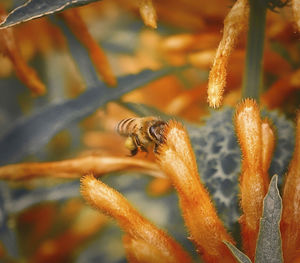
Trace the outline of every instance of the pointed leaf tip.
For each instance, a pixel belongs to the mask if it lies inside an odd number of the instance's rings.
[[[282,202],[277,185],[278,177],[277,175],[274,175],[270,183],[268,192],[264,199],[263,204],[263,214],[260,223],[260,227],[258,239],[256,248],[255,263],[283,263],[280,229],[279,223],[280,223],[282,208]]]
[[[238,261],[240,263],[251,263],[251,260],[242,252],[232,244],[230,242],[224,241],[223,241],[230,250],[235,257]]]
[[[0,25],[1,28],[6,28],[24,22],[41,17],[48,15],[54,14],[62,11],[68,8],[85,5],[97,1],[101,0],[53,0],[49,1],[41,0],[28,0],[27,2],[19,6],[9,13],[9,14],[6,18]]]

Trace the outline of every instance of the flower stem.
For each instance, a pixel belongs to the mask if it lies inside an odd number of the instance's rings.
[[[262,72],[263,56],[264,42],[266,19],[266,15],[267,5],[264,4],[264,1],[256,0],[249,0],[250,7],[249,26],[247,45],[246,63],[245,66],[243,84],[243,98],[249,97],[259,100],[260,91],[262,84]]]

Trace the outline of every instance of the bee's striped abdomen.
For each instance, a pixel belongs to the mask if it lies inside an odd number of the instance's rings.
[[[120,135],[124,136],[128,136],[136,132],[137,128],[138,128],[137,121],[138,118],[126,118],[119,122],[116,128],[116,130]]]

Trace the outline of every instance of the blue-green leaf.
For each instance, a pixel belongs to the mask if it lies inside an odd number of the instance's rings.
[[[28,0],[26,3],[14,9],[0,25],[3,28],[12,26],[20,23],[44,16],[56,13],[72,7],[84,5],[95,2],[100,0],[41,0]]]
[[[132,90],[142,86],[171,72],[170,68],[157,71],[146,70],[134,75],[130,75],[118,78],[118,88],[109,88],[103,83],[99,83],[99,87],[91,87],[81,95],[75,99],[67,100],[49,105],[30,116],[23,117],[14,123],[13,127],[4,134],[0,139],[0,165],[16,162],[20,161],[25,155],[34,153],[48,142],[52,136],[72,122],[78,121],[92,113],[98,108],[110,101],[116,99]]]
[[[264,199],[263,204],[263,213],[262,217],[260,221],[260,227],[258,239],[256,248],[255,263],[279,263],[283,262],[281,242],[281,238],[279,225],[281,217],[282,205],[282,201],[277,186],[278,176],[274,175],[270,183],[269,189],[267,194]]]
[[[224,241],[224,242],[231,251],[232,253],[238,261],[240,263],[252,263],[250,259],[242,252],[232,244],[230,242]]]
[[[2,242],[3,246],[8,254],[12,257],[16,258],[19,257],[19,251],[17,241],[17,236],[15,231],[8,223],[9,219],[9,215],[8,208],[12,202],[11,197],[11,192],[9,187],[7,183],[0,181],[0,241]]]

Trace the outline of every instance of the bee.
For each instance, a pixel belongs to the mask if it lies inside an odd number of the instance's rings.
[[[154,152],[156,152],[159,144],[163,142],[163,132],[166,122],[156,117],[151,116],[149,117],[133,118],[129,118],[121,120],[116,127],[116,131],[122,136],[127,137],[125,144],[126,148],[130,150],[132,156],[136,155],[139,150],[144,152],[148,152],[147,148],[151,145],[154,145]]]

